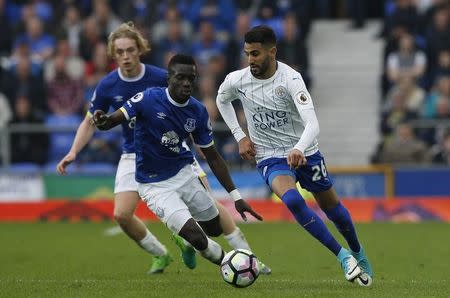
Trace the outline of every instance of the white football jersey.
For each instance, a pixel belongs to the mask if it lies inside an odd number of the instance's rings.
[[[257,79],[252,75],[249,67],[230,73],[221,85],[218,92],[218,100],[224,103],[239,99],[242,103],[247,121],[250,138],[256,146],[256,162],[273,157],[286,157],[300,139],[304,129],[304,124],[298,110],[314,109],[311,97],[300,74],[284,63],[277,62],[277,70],[271,78],[263,80]],[[313,155],[318,149],[318,142],[315,138],[304,152],[305,156]]]

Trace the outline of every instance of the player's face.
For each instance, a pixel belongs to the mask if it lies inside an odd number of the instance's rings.
[[[275,47],[266,47],[259,43],[244,43],[244,53],[246,54],[252,75],[258,78],[266,78],[268,74],[271,63],[275,58],[275,54],[276,50]]]
[[[134,76],[138,74],[140,70],[139,66],[140,64],[140,53],[139,49],[135,40],[128,38],[119,38],[114,41],[114,57],[120,68],[123,73],[128,76]]]
[[[193,91],[196,77],[196,69],[194,65],[184,64],[175,64],[170,71],[169,78],[168,77],[169,92],[173,99],[179,102],[184,102],[188,100],[191,95]]]

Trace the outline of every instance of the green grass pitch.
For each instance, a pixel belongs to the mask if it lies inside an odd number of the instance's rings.
[[[199,257],[197,268],[193,271],[184,267],[176,247],[170,239],[170,232],[160,223],[149,224],[149,228],[170,250],[175,260],[166,270],[164,274],[150,276],[145,274],[152,259],[124,235],[105,236],[104,232],[113,223],[44,223],[24,224],[2,223],[0,227],[0,297],[272,297],[450,297],[450,225],[440,223],[398,224],[378,223],[357,225],[357,229],[375,270],[374,285],[370,288],[363,288],[345,281],[337,260],[304,231],[293,223],[277,223],[245,224],[240,226],[245,233],[255,254],[273,268],[273,275],[261,276],[250,288],[236,289],[222,281],[218,268]],[[223,239],[219,237],[219,241],[229,251]],[[343,243],[342,237],[338,236],[339,241]],[[335,228],[330,226],[335,235]]]

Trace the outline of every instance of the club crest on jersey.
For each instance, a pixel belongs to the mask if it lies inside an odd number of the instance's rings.
[[[275,95],[279,98],[285,98],[285,97],[287,93],[287,89],[283,86],[279,86],[275,88]]]
[[[140,93],[135,94],[130,100],[135,103],[136,103],[142,100],[143,96],[144,96],[143,92],[138,92]]]
[[[186,122],[184,125],[184,129],[189,133],[193,132],[195,130],[196,126],[195,127],[196,121],[196,120],[192,118],[188,118],[187,117]]]
[[[296,99],[299,104],[305,105],[309,103],[310,101],[309,97],[305,92],[301,91],[297,96]]]

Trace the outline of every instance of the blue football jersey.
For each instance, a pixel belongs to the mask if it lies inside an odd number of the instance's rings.
[[[155,88],[148,88],[143,92],[137,94],[126,102],[121,109],[127,119],[135,118],[136,179],[140,183],[156,182],[165,180],[177,174],[184,166],[193,162],[193,154],[182,145],[183,141],[192,134],[194,141],[198,146],[206,148],[213,145],[212,129],[208,114],[204,105],[192,97],[185,104],[180,104],[174,101],[170,96],[167,88]]]
[[[113,111],[116,110],[123,106],[125,102],[136,94],[150,87],[163,87],[167,86],[167,71],[163,69],[150,65],[143,65],[142,72],[135,78],[130,79],[122,76],[118,69],[111,72],[100,81],[93,95],[88,113],[93,114],[95,110],[103,110],[106,114],[111,107]],[[129,121],[122,123],[122,133],[124,140],[122,147],[124,153],[135,153],[134,138],[134,118]]]

